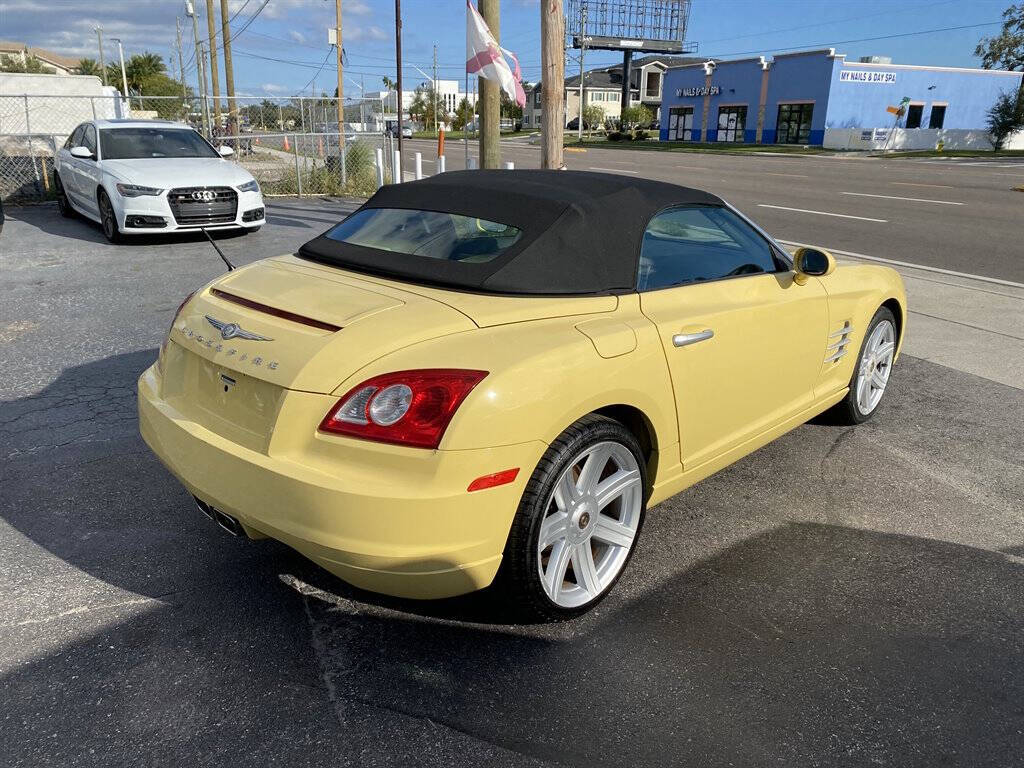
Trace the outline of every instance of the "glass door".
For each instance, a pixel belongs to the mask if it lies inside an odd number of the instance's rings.
[[[679,107],[670,109],[669,139],[679,141],[688,141],[693,140],[692,132],[693,124],[693,107]]]
[[[776,143],[785,144],[808,144],[814,105],[810,103],[801,104],[780,104],[778,110]]]

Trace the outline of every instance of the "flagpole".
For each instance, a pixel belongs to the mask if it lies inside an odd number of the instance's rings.
[[[465,99],[469,106],[469,67],[468,69],[469,55],[468,28],[469,22],[469,8],[468,4],[469,0],[467,0],[466,15],[467,34],[466,39],[466,46]],[[469,132],[468,130],[469,120],[467,119],[464,124],[465,169],[469,170]],[[470,104],[470,117],[475,113]]]

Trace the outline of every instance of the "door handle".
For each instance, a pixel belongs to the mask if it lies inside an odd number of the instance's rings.
[[[693,344],[710,339],[715,335],[712,329],[706,329],[701,331],[690,333],[685,333],[677,334],[672,337],[674,347],[681,347]]]

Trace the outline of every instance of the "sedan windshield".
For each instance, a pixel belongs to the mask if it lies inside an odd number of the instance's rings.
[[[325,234],[327,238],[365,247],[442,260],[476,263],[491,261],[516,242],[522,233],[518,228],[487,220],[450,213],[409,209],[367,208],[356,212]]]
[[[194,130],[185,129],[139,127],[100,129],[101,158],[105,160],[116,159],[170,158],[204,158],[219,157],[218,153]]]

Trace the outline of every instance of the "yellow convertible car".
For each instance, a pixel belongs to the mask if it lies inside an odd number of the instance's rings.
[[[408,184],[385,186],[356,212],[291,255],[269,258],[229,273],[184,299],[156,362],[138,381],[140,425],[145,441],[195,498],[200,509],[232,533],[283,541],[343,579],[364,589],[413,598],[451,597],[493,584],[534,615],[561,619],[589,609],[613,587],[635,550],[646,510],[824,411],[846,424],[862,422],[879,408],[907,324],[904,288],[896,271],[873,265],[837,265],[827,252],[803,248],[791,256],[750,220],[715,195],[689,188],[607,174],[529,170],[452,172]]]

